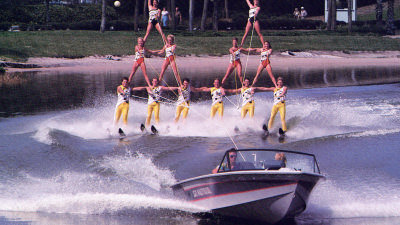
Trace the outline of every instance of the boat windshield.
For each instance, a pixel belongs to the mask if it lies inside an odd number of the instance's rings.
[[[283,150],[257,149],[247,149],[245,150],[228,150],[225,154],[223,159],[219,167],[218,172],[236,171],[243,170],[268,170],[291,171],[298,171],[316,173],[320,173],[318,165],[315,156],[312,154]]]

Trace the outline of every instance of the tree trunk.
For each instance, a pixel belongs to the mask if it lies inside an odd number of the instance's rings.
[[[332,0],[331,3],[331,31],[335,31],[336,29],[336,13],[337,15],[336,8],[336,0]]]
[[[47,0],[45,1],[46,9],[46,13],[45,11],[46,15],[46,29],[50,28],[49,27],[49,23],[48,25],[49,21],[49,1],[51,0]]]
[[[194,1],[196,0],[189,0],[189,31],[192,32],[193,30],[193,24],[194,8]]]
[[[229,17],[228,2],[228,0],[225,0],[224,3],[225,3],[224,6],[225,18],[228,19]]]
[[[147,21],[148,17],[148,3],[147,1],[149,0],[144,0],[143,13],[143,20],[146,21]]]
[[[135,4],[134,15],[134,30],[135,32],[138,31],[138,22],[139,6],[139,0],[135,0]]]
[[[105,29],[106,21],[106,0],[102,0],[102,12],[101,21],[100,32],[103,33],[104,33]]]
[[[329,32],[331,29],[331,18],[332,20],[331,12],[332,14],[331,8],[332,4],[331,3],[332,0],[327,0],[327,14],[328,12],[327,19],[327,28],[326,28]]]
[[[376,20],[378,25],[382,25],[382,21],[383,9],[382,0],[377,0],[376,3]]]
[[[213,0],[213,14],[212,21],[213,25],[213,29],[216,33],[218,30],[218,0]]]
[[[172,29],[175,33],[176,29],[176,19],[175,15],[176,11],[176,5],[175,0],[171,0],[172,18],[171,16],[172,20]]]
[[[386,33],[389,35],[394,35],[395,33],[395,28],[396,30],[394,23],[394,0],[388,0],[387,18],[386,25]]]
[[[202,14],[201,23],[201,31],[205,31],[205,30],[207,15],[208,1],[210,0],[204,0],[203,10]]]
[[[351,34],[352,30],[352,4],[353,0],[347,0],[348,10],[348,33]]]

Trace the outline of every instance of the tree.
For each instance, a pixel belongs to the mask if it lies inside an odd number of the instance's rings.
[[[46,7],[45,11],[46,15],[46,26],[48,29],[49,17],[49,4],[50,0],[46,0],[45,3]]]
[[[189,0],[189,31],[192,32],[193,30],[193,25],[194,9],[194,1],[196,0]]]
[[[205,25],[207,17],[207,13],[208,3],[209,0],[204,0],[203,9],[201,21],[201,28],[200,26],[201,31],[205,31]]]
[[[106,0],[102,0],[102,12],[101,21],[100,32],[103,33],[104,33],[105,29],[106,19]]]
[[[228,19],[229,17],[228,2],[228,0],[224,0],[224,6],[225,18]]]
[[[175,16],[176,12],[176,5],[175,0],[171,0],[172,17],[172,30],[175,31],[176,31],[176,20]]]
[[[394,35],[395,33],[395,28],[396,30],[394,23],[394,0],[388,0],[387,18],[386,25],[386,33],[389,35]]]
[[[376,3],[376,18],[377,24],[382,25],[382,21],[383,9],[382,0],[377,0]]]
[[[213,14],[212,19],[213,29],[214,31],[218,31],[218,0],[213,0]]]
[[[147,9],[148,6],[147,1],[149,0],[144,0],[143,15],[143,20],[147,21],[148,10]]]
[[[348,33],[350,34],[352,31],[352,4],[353,0],[347,0],[348,10]]]
[[[134,15],[134,31],[138,31],[138,22],[139,6],[139,0],[135,0],[135,4]]]
[[[336,0],[328,0],[328,15],[327,30],[332,31],[336,30]]]

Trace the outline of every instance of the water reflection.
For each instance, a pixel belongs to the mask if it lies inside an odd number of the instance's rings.
[[[90,106],[95,106],[99,98],[103,98],[114,94],[122,76],[126,76],[126,74],[111,73],[95,74],[68,74],[50,73],[46,74],[33,72],[8,74],[0,76],[0,92],[1,96],[0,111],[0,117],[8,117],[23,114],[30,114],[40,112],[70,109],[75,107]],[[274,75],[283,77],[287,86],[291,89],[316,88],[335,86],[343,86],[379,84],[400,82],[400,67],[362,67],[358,68],[344,68],[302,69],[275,70]],[[211,87],[214,79],[216,78],[216,72],[208,70],[200,76],[198,72],[182,71],[182,77],[189,77],[192,81],[192,85],[198,87],[204,86]],[[227,80],[225,88],[236,88],[240,86],[239,81],[234,79],[233,75]],[[272,86],[272,82],[268,79],[266,75],[262,74],[256,86]],[[210,98],[209,93],[193,93],[192,98],[194,101],[199,100],[207,100]],[[166,74],[166,78],[165,85],[175,86],[176,84],[172,74]],[[136,76],[134,79],[135,86],[143,86],[145,83],[141,76]],[[248,71],[247,75],[250,79],[254,78],[255,71]],[[143,91],[134,95],[146,98],[147,94]],[[176,98],[176,93],[167,93],[167,97],[172,98]]]

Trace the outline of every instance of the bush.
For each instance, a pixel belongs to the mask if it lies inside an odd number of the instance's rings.
[[[0,22],[0,31],[6,31],[10,28],[12,24],[8,22]]]

